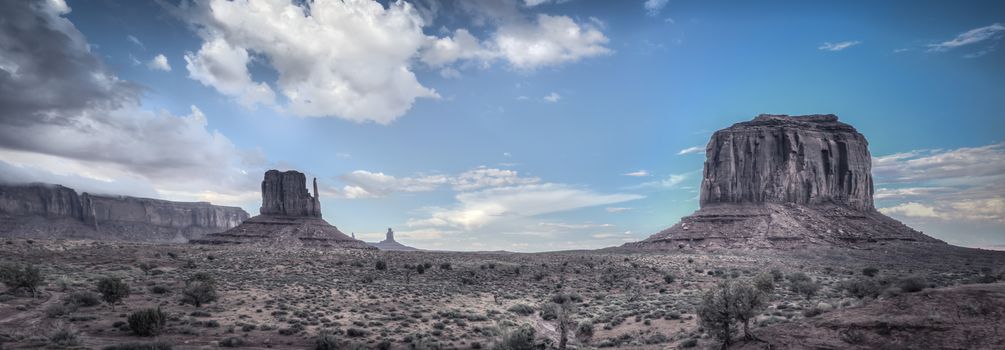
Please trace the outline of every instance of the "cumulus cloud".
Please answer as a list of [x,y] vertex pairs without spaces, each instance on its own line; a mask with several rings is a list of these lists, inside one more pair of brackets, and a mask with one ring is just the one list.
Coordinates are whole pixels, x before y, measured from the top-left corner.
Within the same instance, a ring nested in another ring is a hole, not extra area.
[[980,221],[1005,223],[1005,142],[983,146],[952,149],[930,149],[899,153],[873,158],[874,177],[878,187],[875,196],[880,211],[896,216],[957,221]]
[[275,101],[275,93],[267,84],[253,81],[247,67],[250,61],[250,56],[246,49],[232,46],[227,41],[217,38],[204,42],[197,53],[188,52],[184,56],[189,77],[224,94],[236,98],[243,106],[252,107],[259,104],[266,105],[273,105]]
[[1005,32],[1005,26],[999,23],[995,23],[990,25],[970,30],[960,34],[956,37],[950,40],[928,45],[929,51],[938,52],[946,51],[963,46],[975,44],[990,40],[999,40]]
[[468,191],[491,187],[496,187],[533,184],[541,181],[536,177],[521,177],[518,172],[513,170],[480,167],[460,174],[451,180],[454,190],[461,191]]
[[835,42],[837,43],[826,42],[819,46],[818,49],[824,51],[830,51],[834,52],[837,51],[841,51],[856,45],[861,44],[861,41],[845,41],[841,42]]
[[245,174],[262,160],[259,153],[239,150],[224,134],[207,129],[206,115],[194,105],[186,115],[175,115],[166,111],[149,111],[140,106],[141,90],[134,84],[121,80],[107,70],[102,63],[90,50],[85,38],[65,16],[71,9],[60,1],[43,2],[0,2],[0,21],[6,23],[0,33],[0,159],[0,179],[15,183],[29,176],[41,179],[62,179],[72,186],[78,184],[98,192],[125,190],[123,194],[150,195],[174,199],[236,198],[256,186]]
[[478,39],[468,29],[460,28],[443,37],[425,34],[423,29],[431,24],[442,7],[438,2],[422,2],[417,6],[405,1],[390,2],[387,6],[369,0],[298,2],[275,0],[258,2],[211,0],[194,6],[185,15],[195,26],[204,43],[198,52],[186,54],[190,77],[242,101],[253,103],[270,102],[272,94],[268,84],[254,80],[246,71],[252,52],[279,74],[274,84],[284,99],[283,109],[295,115],[309,117],[337,117],[358,122],[390,123],[407,112],[419,98],[440,98],[436,91],[421,84],[414,73],[418,62],[438,70],[445,78],[458,78],[461,72],[453,64],[485,66],[501,59],[516,69],[527,70],[556,65],[611,52],[604,46],[609,39],[591,22],[579,23],[566,16],[524,15],[514,1],[460,2],[456,6],[471,11],[477,25],[492,24],[485,40]]
[[681,150],[676,154],[678,155],[683,155],[700,153],[704,153],[706,149],[704,146],[692,146],[694,147],[689,147]]
[[652,17],[658,16],[665,6],[668,4],[669,0],[646,0],[643,5],[644,8],[647,14]]
[[171,67],[166,57],[162,54],[159,54],[156,56],[147,63],[147,67],[152,70],[171,71]]

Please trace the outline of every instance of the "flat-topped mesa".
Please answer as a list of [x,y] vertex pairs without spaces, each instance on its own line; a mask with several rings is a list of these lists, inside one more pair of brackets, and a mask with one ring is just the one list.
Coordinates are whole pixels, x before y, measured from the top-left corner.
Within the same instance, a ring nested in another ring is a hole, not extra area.
[[761,115],[751,121],[738,123],[714,133],[707,146],[700,200],[700,206],[718,203],[785,203],[808,204],[838,204],[853,209],[865,211],[873,210],[873,183],[871,175],[871,160],[866,139],[852,126],[838,121],[837,116],[828,114],[803,116]]
[[275,170],[268,170],[261,185],[263,202],[259,212],[263,215],[314,217],[321,218],[321,207],[317,192],[317,182],[314,178],[314,194],[309,193],[306,186],[306,176],[302,173],[294,170],[282,172]]
[[924,243],[942,243],[874,210],[871,159],[866,138],[850,125],[839,122],[836,116],[828,114],[803,116],[761,115],[750,121],[737,123],[714,133],[707,146],[700,197],[700,209],[676,224],[642,241],[625,244],[631,248],[678,249],[688,247],[768,248],[787,247],[807,244],[850,245],[886,241],[904,241]]

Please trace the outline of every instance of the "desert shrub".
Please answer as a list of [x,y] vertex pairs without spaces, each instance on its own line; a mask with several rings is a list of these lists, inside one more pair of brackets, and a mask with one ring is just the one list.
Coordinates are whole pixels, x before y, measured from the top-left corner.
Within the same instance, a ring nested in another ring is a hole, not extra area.
[[849,344],[855,345],[859,345],[865,343],[865,332],[858,329],[853,328],[850,328],[839,331],[839,338],[843,341]]
[[769,293],[773,291],[775,287],[774,285],[775,279],[771,274],[767,273],[762,273],[755,276],[753,282],[755,287],[762,292]]
[[137,265],[137,266],[144,274],[145,275],[149,275],[151,270],[153,270],[157,266],[153,264],[148,262],[142,262]]
[[903,291],[908,293],[912,293],[920,291],[926,288],[927,284],[926,280],[922,277],[918,276],[912,276],[901,279],[898,283],[898,287]]
[[[790,281],[789,288],[791,291],[800,295],[807,299],[814,297],[821,287],[819,283],[815,282],[806,275],[801,273],[790,275]],[[800,277],[795,275],[802,275]]]
[[855,280],[845,281],[840,287],[848,294],[859,299],[862,299],[866,297],[870,297],[875,298],[879,296],[883,289],[883,288],[879,283],[872,279],[859,279]]
[[340,349],[338,340],[337,335],[333,330],[326,329],[322,329],[318,334],[315,339],[315,343],[314,350],[335,350]]
[[44,312],[47,317],[52,318],[57,318],[66,315],[68,315],[76,311],[77,309],[76,305],[72,304],[54,304],[45,308]]
[[810,318],[815,317],[823,313],[823,310],[817,307],[812,307],[806,309],[802,311],[802,315],[805,317]]
[[691,348],[696,347],[698,343],[697,339],[691,338],[689,338],[684,340],[679,344],[680,349],[681,348]]
[[0,281],[12,291],[16,291],[23,290],[29,292],[34,296],[37,295],[38,288],[44,280],[44,276],[38,268],[30,264],[10,263],[0,264]]
[[676,277],[672,274],[665,274],[663,277],[664,282],[668,284],[672,284],[676,279]]
[[346,330],[346,335],[350,337],[363,337],[368,336],[369,332],[363,329],[357,328],[350,328]]
[[77,332],[69,326],[61,323],[55,325],[54,329],[48,336],[48,340],[54,345],[62,347],[75,346],[79,345],[80,341]]
[[242,338],[236,337],[229,337],[220,341],[219,344],[222,347],[240,347],[246,345],[246,343]]
[[534,340],[535,338],[535,330],[529,325],[523,325],[519,327],[505,331],[499,338],[494,345],[492,349],[495,350],[531,350],[535,348]]
[[80,307],[91,307],[99,305],[101,302],[98,295],[92,292],[88,291],[79,291],[69,294],[64,301],[64,303],[74,305]]
[[525,304],[516,304],[508,309],[508,311],[509,311],[522,316],[526,316],[534,313],[534,309],[530,306]]
[[108,346],[101,348],[104,350],[172,350],[172,345],[168,343],[164,342],[133,342],[129,343],[123,343],[115,345]]
[[551,302],[545,304],[541,307],[540,314],[541,318],[547,321],[553,320],[557,318],[560,311],[560,307],[558,304]]
[[104,277],[98,280],[97,285],[97,290],[101,295],[102,300],[103,300],[114,308],[114,305],[126,297],[130,294],[130,287],[118,277],[108,276],[110,277]]
[[386,270],[387,266],[387,265],[386,261],[382,260],[378,260],[375,264],[375,269],[381,271]]
[[877,275],[879,271],[879,269],[874,267],[867,267],[862,269],[862,275],[870,277],[873,277]]
[[200,308],[204,304],[212,302],[217,300],[216,285],[215,279],[210,275],[206,273],[196,273],[187,280],[185,286],[182,291],[182,297],[181,302],[184,304],[190,304]]
[[134,312],[128,316],[128,327],[132,332],[134,334],[140,336],[156,336],[160,334],[167,321],[167,315],[158,308],[154,309],[150,308],[151,309],[145,309]]
[[784,280],[784,274],[778,269],[772,269],[770,272],[775,282],[780,282]]
[[166,294],[170,292],[170,289],[166,286],[160,285],[157,285],[153,286],[149,289],[151,293],[158,294]]
[[445,262],[440,264],[440,269],[443,270],[451,270],[451,265],[449,262]]
[[593,323],[588,321],[583,321],[585,322],[580,322],[576,328],[575,336],[580,342],[585,343],[589,341],[593,337],[594,333],[594,327]]
[[425,266],[420,264],[415,267],[415,270],[417,274],[422,274],[425,272],[426,268]]

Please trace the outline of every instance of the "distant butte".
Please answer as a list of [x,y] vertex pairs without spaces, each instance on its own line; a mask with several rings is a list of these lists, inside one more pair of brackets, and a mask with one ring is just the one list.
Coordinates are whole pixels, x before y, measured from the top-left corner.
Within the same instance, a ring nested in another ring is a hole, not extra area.
[[700,192],[700,209],[671,227],[639,242],[629,243],[624,247],[639,248],[727,247],[732,248],[766,248],[808,244],[846,245],[887,241],[943,243],[878,212],[873,205],[873,182],[871,174],[871,159],[866,138],[850,125],[838,121],[838,116],[828,114],[803,116],[761,115],[750,121],[738,123],[714,133],[706,148],[706,158]]
[[388,228],[386,235],[384,240],[379,242],[373,243],[368,242],[367,244],[373,247],[377,248],[381,250],[394,251],[416,251],[420,249],[404,245],[396,241],[394,237],[394,233],[392,229]]
[[198,244],[265,244],[282,247],[296,247],[300,246],[363,249],[374,249],[362,241],[349,237],[321,218],[321,212],[316,179],[313,184],[313,195],[307,191],[305,174],[295,171],[281,172],[277,170],[268,170],[261,185],[262,203],[260,214],[245,221],[240,225],[224,232],[208,235],[204,238],[191,241]]

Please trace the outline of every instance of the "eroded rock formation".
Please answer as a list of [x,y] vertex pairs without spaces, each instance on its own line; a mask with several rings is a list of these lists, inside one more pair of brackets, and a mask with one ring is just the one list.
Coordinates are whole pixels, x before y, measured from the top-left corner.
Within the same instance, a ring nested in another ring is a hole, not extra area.
[[280,172],[276,170],[269,170],[265,174],[262,184],[262,203],[260,215],[250,218],[238,226],[224,232],[212,234],[191,242],[201,244],[260,244],[278,248],[285,247],[325,247],[367,249],[374,249],[363,242],[344,234],[337,228],[321,218],[321,209],[317,187],[317,179],[313,183],[313,196],[308,192],[306,186],[306,176],[302,173],[295,171]]
[[265,174],[261,187],[263,202],[259,212],[263,215],[277,215],[286,216],[321,217],[320,203],[317,193],[317,181],[315,178],[313,183],[314,195],[310,194],[305,186],[307,177],[302,173],[295,171],[281,172],[277,170],[269,170]]
[[0,234],[8,236],[43,238],[81,238],[154,242],[182,241],[233,228],[249,217],[245,211],[236,207],[218,206],[203,202],[179,202],[122,196],[106,196],[84,193],[78,195],[76,191],[63,185],[37,184],[0,185]]
[[368,242],[367,244],[373,247],[375,247],[381,250],[396,251],[414,251],[419,249],[412,247],[404,245],[396,241],[394,237],[394,231],[390,228],[388,228],[384,240],[379,242],[373,243]]
[[873,184],[871,174],[871,160],[866,139],[852,126],[838,121],[837,115],[788,116],[784,115],[760,115],[751,121],[738,123],[714,133],[707,146],[700,197],[700,209],[675,225],[640,242],[627,244],[628,247],[649,247],[676,248],[690,246],[767,247],[797,244],[849,244],[884,241],[940,242],[876,211],[873,204]]

